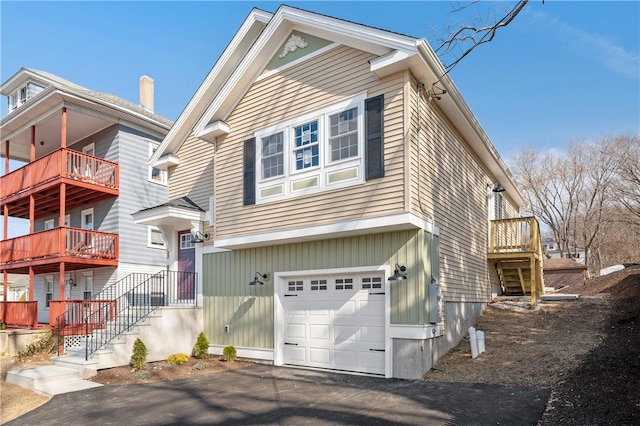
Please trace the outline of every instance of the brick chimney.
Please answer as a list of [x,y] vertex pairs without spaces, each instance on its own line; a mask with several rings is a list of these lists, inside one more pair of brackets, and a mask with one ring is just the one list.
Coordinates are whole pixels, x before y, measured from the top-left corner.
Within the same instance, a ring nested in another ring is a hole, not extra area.
[[144,109],[150,112],[154,113],[154,80],[148,76],[144,75],[141,76],[139,81],[140,99],[140,106]]

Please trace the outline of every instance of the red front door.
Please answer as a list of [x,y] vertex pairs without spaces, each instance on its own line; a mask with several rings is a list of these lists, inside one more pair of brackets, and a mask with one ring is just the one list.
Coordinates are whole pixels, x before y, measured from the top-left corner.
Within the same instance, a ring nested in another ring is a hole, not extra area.
[[178,231],[179,252],[178,255],[178,266],[179,274],[178,278],[177,295],[179,300],[191,299],[195,299],[195,245],[193,242],[193,236],[190,231]]

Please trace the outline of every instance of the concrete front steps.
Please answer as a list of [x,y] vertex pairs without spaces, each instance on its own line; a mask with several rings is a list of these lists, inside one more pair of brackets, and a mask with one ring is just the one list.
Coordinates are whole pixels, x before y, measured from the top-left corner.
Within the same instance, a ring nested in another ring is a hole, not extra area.
[[[11,371],[7,375],[7,382],[19,385],[47,396],[91,388],[102,385],[84,379],[92,378],[100,370],[129,364],[135,340],[139,337],[145,344],[149,352],[147,362],[166,360],[169,355],[177,353],[190,353],[201,329],[202,319],[202,309],[193,307],[163,307],[137,324],[128,332],[122,334],[93,355],[89,360],[85,360],[85,346],[80,346],[66,349],[66,355],[52,357],[52,365]],[[60,384],[56,385],[57,380]]]
[[85,360],[85,345],[66,349],[65,355],[51,357],[52,365],[9,371],[6,379],[7,383],[15,384],[31,390],[42,395],[48,396],[88,389],[101,386],[101,384],[86,380],[96,375],[98,370],[129,364],[133,343],[139,334],[139,327],[149,327],[149,322],[141,322],[133,328],[131,332],[125,333],[115,340],[107,344],[106,348],[98,351],[89,360]]
[[21,386],[34,391],[39,394],[46,396],[50,396],[103,386],[102,384],[82,379],[78,370],[71,368],[54,365],[49,365],[45,366],[8,371],[5,382]]

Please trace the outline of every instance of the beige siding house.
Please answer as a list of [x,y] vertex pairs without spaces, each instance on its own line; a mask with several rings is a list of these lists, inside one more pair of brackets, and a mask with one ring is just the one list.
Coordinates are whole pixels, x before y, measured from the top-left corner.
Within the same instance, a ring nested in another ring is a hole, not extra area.
[[389,377],[418,378],[443,354],[456,344],[501,287],[494,263],[487,260],[491,221],[517,215],[524,201],[504,163],[475,118],[426,41],[282,5],[274,14],[253,9],[214,67],[151,159],[152,166],[168,170],[169,199],[189,198],[205,212],[199,216],[181,208],[163,212],[167,233],[190,228],[196,239],[196,269],[199,274],[200,302],[204,309],[204,328],[214,354],[233,344],[241,356],[287,365],[352,371]]

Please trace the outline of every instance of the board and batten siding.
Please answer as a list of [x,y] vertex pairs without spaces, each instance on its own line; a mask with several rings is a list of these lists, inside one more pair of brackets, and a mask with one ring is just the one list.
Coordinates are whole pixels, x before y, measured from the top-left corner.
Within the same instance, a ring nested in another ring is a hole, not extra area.
[[[429,100],[425,95],[418,101],[417,81],[412,78],[406,88],[410,97],[411,136],[410,171],[410,197],[411,211],[436,225],[440,231],[440,277],[446,302],[489,302],[491,298],[491,274],[486,256],[488,228],[487,183],[493,181],[477,156],[455,128],[438,107],[437,100]],[[421,116],[418,124],[418,111]]]
[[[212,344],[262,348],[273,348],[274,312],[274,272],[335,269],[366,266],[389,265],[392,273],[396,262],[406,266],[408,280],[391,282],[391,324],[428,325],[427,287],[432,275],[438,277],[438,264],[434,262],[432,271],[432,251],[437,254],[439,239],[422,230],[414,230],[301,243],[206,254],[203,259],[204,330]],[[248,286],[256,271],[269,275],[264,286]],[[225,334],[225,325],[229,325],[231,331]]]
[[[231,129],[231,134],[217,139],[215,160],[216,164],[215,195],[216,238],[224,238],[277,230],[301,228],[310,224],[316,225],[396,213],[404,211],[402,196],[404,189],[403,105],[402,74],[380,80],[369,71],[369,60],[375,56],[341,45],[317,56],[255,82],[226,120]],[[288,199],[249,206],[243,206],[242,154],[244,141],[251,138],[257,130],[364,93],[369,97],[384,94],[385,176],[359,185],[292,197]]]

